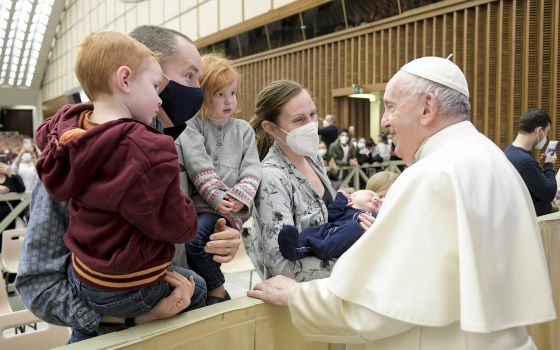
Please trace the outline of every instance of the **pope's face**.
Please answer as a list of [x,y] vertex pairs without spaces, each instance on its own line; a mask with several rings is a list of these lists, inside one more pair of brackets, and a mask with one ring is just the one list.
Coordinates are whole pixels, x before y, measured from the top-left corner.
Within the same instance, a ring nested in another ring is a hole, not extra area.
[[424,97],[421,95],[411,95],[405,91],[404,87],[400,80],[402,80],[402,72],[398,72],[389,82],[386,87],[385,93],[383,98],[385,109],[382,120],[382,127],[389,129],[393,142],[396,146],[395,151],[396,155],[402,158],[407,164],[411,164],[414,160],[414,155],[422,143],[425,138],[421,132],[422,128],[420,121],[423,110]]

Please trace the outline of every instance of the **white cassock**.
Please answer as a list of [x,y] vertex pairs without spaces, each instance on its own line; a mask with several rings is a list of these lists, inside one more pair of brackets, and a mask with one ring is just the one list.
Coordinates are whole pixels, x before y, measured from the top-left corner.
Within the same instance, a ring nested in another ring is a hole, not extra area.
[[550,284],[535,212],[528,192],[521,178],[499,148],[483,135],[470,122],[465,121],[443,129],[425,141],[416,154],[417,161],[401,174],[388,193],[375,223],[336,263],[330,278],[302,283],[290,290],[289,306],[294,324],[308,340],[349,344],[347,349],[428,349],[432,350],[467,349],[535,349],[534,344],[526,332],[525,325],[545,322],[555,318]]

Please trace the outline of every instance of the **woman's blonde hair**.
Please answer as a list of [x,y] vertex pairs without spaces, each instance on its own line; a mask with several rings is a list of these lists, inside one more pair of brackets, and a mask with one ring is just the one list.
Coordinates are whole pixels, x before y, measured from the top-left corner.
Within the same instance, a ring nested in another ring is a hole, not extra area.
[[301,85],[296,82],[289,80],[278,80],[270,83],[261,90],[257,97],[256,105],[253,118],[250,120],[250,124],[255,131],[257,147],[260,159],[263,160],[275,140],[262,128],[262,121],[268,121],[276,125],[278,121],[278,117],[282,111],[283,107],[292,99],[301,93],[304,89]]
[[[239,81],[239,73],[230,61],[224,57],[217,54],[207,54],[202,57],[202,73],[200,77],[200,85],[203,90],[204,96],[204,102],[199,113],[202,118],[206,116],[212,104],[212,98],[217,92],[231,84]],[[235,92],[239,100],[239,89]]]
[[387,192],[398,176],[396,173],[387,171],[380,171],[371,176],[368,181],[366,185],[366,190],[370,190],[376,193],[383,197]]

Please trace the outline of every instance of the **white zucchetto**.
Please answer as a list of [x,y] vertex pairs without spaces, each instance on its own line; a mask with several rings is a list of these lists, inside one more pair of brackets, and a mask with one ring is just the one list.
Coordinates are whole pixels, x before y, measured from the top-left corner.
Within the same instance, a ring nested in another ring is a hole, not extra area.
[[425,79],[441,84],[457,91],[469,97],[469,91],[468,84],[464,75],[460,68],[454,63],[451,60],[439,57],[429,56],[416,59],[406,64],[399,69],[401,70]]

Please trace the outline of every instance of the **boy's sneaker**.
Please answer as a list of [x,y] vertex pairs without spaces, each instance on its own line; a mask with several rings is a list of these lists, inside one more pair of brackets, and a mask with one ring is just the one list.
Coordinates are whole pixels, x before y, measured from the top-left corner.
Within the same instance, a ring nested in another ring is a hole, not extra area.
[[227,291],[226,290],[224,297],[209,296],[207,297],[206,304],[207,306],[231,300],[231,298]]

